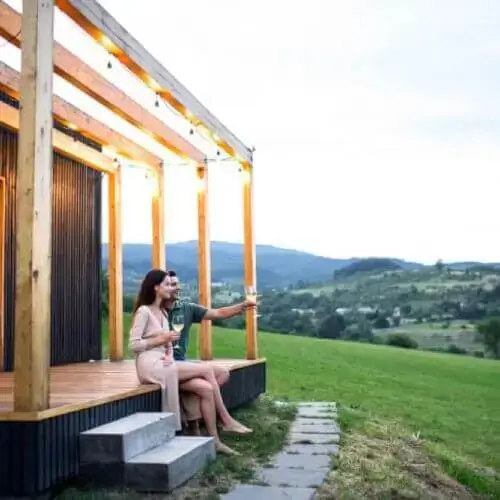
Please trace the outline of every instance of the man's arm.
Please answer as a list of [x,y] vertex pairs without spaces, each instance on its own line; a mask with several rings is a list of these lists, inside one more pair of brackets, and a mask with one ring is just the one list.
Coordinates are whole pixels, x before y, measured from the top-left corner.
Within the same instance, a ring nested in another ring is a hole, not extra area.
[[244,302],[230,306],[207,310],[203,318],[205,320],[222,320],[231,318],[240,315],[249,307],[255,306],[254,305],[245,301]]

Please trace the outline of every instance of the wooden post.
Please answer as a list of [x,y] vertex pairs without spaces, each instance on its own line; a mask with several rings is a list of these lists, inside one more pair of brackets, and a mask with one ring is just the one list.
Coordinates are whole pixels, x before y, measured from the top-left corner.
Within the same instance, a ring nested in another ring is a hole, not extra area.
[[5,265],[6,221],[6,187],[5,178],[1,176],[0,181],[0,372],[4,370],[5,346],[4,340],[5,336],[4,330],[5,324]]
[[153,189],[152,190],[152,232],[153,236],[152,255],[152,267],[155,268],[166,269],[165,254],[165,231],[164,227],[165,223],[164,211],[165,209],[164,205],[165,201],[164,192],[164,173],[163,166],[159,166],[154,172],[154,176],[151,180]]
[[119,166],[116,171],[108,175],[108,191],[109,247],[108,263],[109,285],[109,356],[111,361],[119,361],[123,360],[124,354],[123,309],[123,300],[122,253],[122,227],[121,204],[121,169]]
[[22,65],[20,88],[20,121],[16,195],[16,275],[14,359],[15,363],[14,382],[14,411],[43,411],[49,408],[49,380],[51,325],[51,255],[52,169],[53,153],[52,148],[53,56],[54,6],[53,0],[24,0],[22,22]]
[[[196,171],[198,184],[197,189],[198,225],[198,281],[199,303],[206,308],[211,308],[211,278],[209,222],[208,189],[208,172],[207,163],[198,166]],[[199,349],[199,356],[201,360],[209,360],[213,359],[212,333],[212,325],[210,321],[203,321],[200,326]]]
[[[245,163],[242,167],[243,199],[244,251],[244,283],[245,287],[252,286],[256,286],[256,255],[254,235],[253,212],[253,173],[251,164]],[[255,310],[247,310],[246,315],[246,359],[253,360],[258,359],[257,320]]]

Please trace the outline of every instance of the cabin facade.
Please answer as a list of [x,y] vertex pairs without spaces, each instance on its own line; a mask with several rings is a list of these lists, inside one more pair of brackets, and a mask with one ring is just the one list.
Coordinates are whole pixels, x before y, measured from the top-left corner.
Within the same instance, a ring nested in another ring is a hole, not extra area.
[[[244,286],[256,286],[253,222],[253,152],[240,141],[128,33],[96,0],[24,0],[22,14],[0,0],[0,41],[21,48],[22,68],[20,73],[0,60],[0,292],[0,484],[0,498],[34,498],[49,494],[80,473],[79,440],[82,432],[139,412],[161,412],[161,395],[159,386],[138,384],[133,361],[124,358],[121,209],[121,175],[129,160],[140,165],[151,175],[152,267],[166,267],[164,208],[164,157],[125,136],[54,94],[51,86],[54,72],[151,138],[167,152],[191,163],[197,177],[199,304],[211,306],[210,245],[208,202],[209,157],[54,39],[53,28],[56,6],[176,112],[180,114],[241,167],[242,181],[244,260]],[[266,390],[266,361],[258,355],[256,311],[246,312],[246,359],[217,360],[231,371],[230,381],[223,387],[223,396],[230,409],[254,400]],[[102,360],[101,327],[101,211],[108,213],[109,339],[109,359]],[[211,324],[205,321],[200,328],[199,360],[213,360]],[[107,206],[102,206],[102,179],[107,176]]]
[[[101,359],[101,298],[100,294],[101,272],[101,248],[102,174],[81,163],[56,152],[53,157],[52,200],[52,219],[53,223],[52,240],[51,323],[50,362],[52,366]],[[18,133],[0,124],[0,264],[1,295],[0,300],[0,371],[12,372],[14,368],[14,348],[16,244],[15,238],[16,230],[16,180],[18,145]],[[70,131],[66,131],[67,135],[100,151],[100,146]],[[17,108],[19,103],[0,92],[0,100]]]

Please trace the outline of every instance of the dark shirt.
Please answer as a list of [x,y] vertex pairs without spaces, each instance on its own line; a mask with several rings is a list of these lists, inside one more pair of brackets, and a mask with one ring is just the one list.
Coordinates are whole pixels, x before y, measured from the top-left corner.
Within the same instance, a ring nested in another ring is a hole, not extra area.
[[196,303],[184,302],[176,302],[173,309],[167,310],[170,328],[172,328],[172,319],[174,311],[182,310],[184,318],[184,326],[180,336],[178,348],[174,349],[174,359],[178,361],[182,361],[186,360],[186,355],[189,344],[189,334],[192,324],[198,323],[202,322],[208,310],[208,309]]

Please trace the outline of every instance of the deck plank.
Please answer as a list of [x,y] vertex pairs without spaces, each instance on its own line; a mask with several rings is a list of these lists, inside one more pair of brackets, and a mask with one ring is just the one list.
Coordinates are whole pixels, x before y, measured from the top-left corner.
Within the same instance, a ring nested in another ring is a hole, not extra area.
[[[120,362],[102,361],[59,366],[50,368],[50,409],[39,412],[33,412],[21,413],[13,411],[13,373],[0,373],[0,421],[11,420],[19,420],[24,421],[41,420],[63,414],[72,412],[137,395],[149,393],[158,389],[157,385],[141,385],[137,378],[134,361],[128,360]],[[265,362],[265,359],[255,360],[240,360],[223,359],[214,361],[232,371]]]

